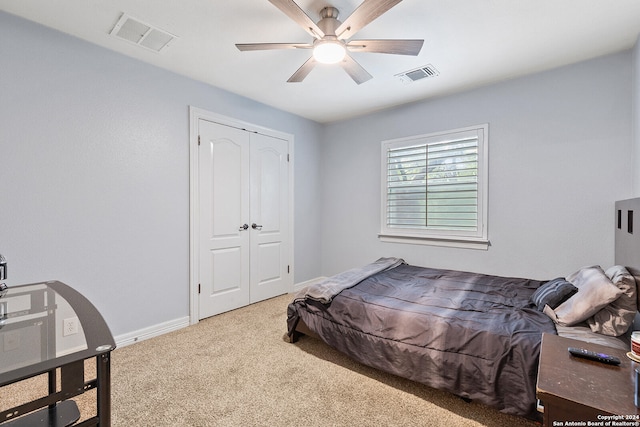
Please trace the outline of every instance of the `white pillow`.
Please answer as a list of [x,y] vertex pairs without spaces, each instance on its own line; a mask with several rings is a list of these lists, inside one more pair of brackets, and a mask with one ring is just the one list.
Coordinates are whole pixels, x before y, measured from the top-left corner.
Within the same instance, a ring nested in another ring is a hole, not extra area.
[[622,266],[613,266],[606,270],[605,274],[609,277],[613,284],[623,291],[622,295],[588,319],[587,322],[592,331],[606,335],[615,336],[619,336],[625,333],[633,323],[637,311],[636,292],[636,283],[634,277]]
[[583,268],[565,278],[565,279],[578,288],[578,292],[560,305],[554,310],[547,306],[545,307],[544,312],[556,323],[563,326],[572,326],[584,321],[591,317],[620,296],[624,292],[613,284],[605,274],[600,266],[592,266]]

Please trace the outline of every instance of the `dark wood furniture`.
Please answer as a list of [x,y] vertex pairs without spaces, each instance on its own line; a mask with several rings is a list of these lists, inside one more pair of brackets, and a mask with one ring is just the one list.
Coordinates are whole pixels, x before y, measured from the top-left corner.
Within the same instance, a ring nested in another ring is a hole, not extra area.
[[[78,292],[61,282],[50,282],[10,287],[0,298],[0,339],[2,343],[0,354],[0,388],[43,374],[48,375],[48,395],[0,412],[0,426],[20,427],[63,426],[73,425],[82,427],[95,426],[110,427],[110,353],[115,347],[114,339],[103,318],[94,306]],[[75,424],[81,416],[72,398],[93,389],[96,389],[96,415]],[[89,359],[95,359],[97,376],[93,379],[85,380],[85,361]]]
[[[634,405],[635,369],[640,365],[626,357],[626,351],[549,334],[543,334],[540,355],[536,394],[544,406],[544,426],[565,425],[570,421],[578,422],[580,421],[605,422],[601,425],[606,425],[607,416],[620,416],[619,421],[640,421],[640,410]],[[618,357],[621,361],[619,367],[571,356],[568,351],[568,347],[577,347]]]

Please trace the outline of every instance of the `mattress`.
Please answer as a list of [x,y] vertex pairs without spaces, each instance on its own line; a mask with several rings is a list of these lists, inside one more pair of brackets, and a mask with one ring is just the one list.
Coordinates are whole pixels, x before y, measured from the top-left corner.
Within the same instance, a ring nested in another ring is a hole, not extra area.
[[541,337],[543,333],[556,334],[555,325],[549,317],[535,309],[529,298],[542,282],[533,279],[500,277],[466,272],[402,265],[373,275],[335,295],[329,304],[310,299],[297,298],[288,306],[288,325],[290,334],[300,319],[326,343],[362,363],[495,408],[506,413],[533,418],[537,418],[535,389]]

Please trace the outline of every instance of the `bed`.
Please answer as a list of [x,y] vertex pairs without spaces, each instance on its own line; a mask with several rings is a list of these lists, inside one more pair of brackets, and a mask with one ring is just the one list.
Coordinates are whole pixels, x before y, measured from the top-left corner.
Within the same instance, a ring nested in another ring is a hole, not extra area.
[[[595,265],[584,267],[566,276],[547,280],[495,276],[469,272],[414,266],[396,258],[381,258],[373,263],[347,271],[304,289],[296,295],[287,310],[287,335],[292,343],[302,334],[319,338],[332,347],[361,363],[495,408],[503,412],[533,419],[538,419],[535,394],[538,359],[542,334],[547,333],[628,349],[630,332],[637,313],[636,270],[618,264],[605,269]],[[630,244],[620,245],[616,236],[617,251],[628,251]],[[629,233],[618,221],[617,231]],[[634,199],[634,206],[640,207],[640,199]]]

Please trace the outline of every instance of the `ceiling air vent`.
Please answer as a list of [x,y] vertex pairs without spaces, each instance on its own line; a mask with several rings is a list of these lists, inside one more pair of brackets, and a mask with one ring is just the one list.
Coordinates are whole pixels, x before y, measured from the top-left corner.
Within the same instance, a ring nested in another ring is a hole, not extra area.
[[423,79],[439,75],[439,72],[430,64],[408,71],[394,75],[402,81],[407,84]]
[[109,34],[125,40],[152,51],[159,53],[169,45],[177,37],[167,32],[135,19],[128,15],[123,13],[121,17]]

